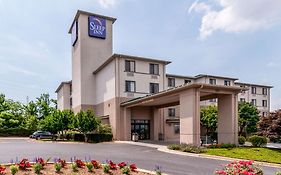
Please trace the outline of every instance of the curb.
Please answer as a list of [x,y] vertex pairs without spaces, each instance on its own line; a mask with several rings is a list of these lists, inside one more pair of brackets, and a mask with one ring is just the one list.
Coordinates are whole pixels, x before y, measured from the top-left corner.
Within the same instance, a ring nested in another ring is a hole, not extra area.
[[[202,158],[206,158],[215,160],[232,161],[239,160],[237,161],[244,160],[248,160],[246,159],[233,158],[227,157],[219,156],[203,154],[199,154],[187,153],[178,151],[170,150],[166,148],[167,149],[156,149],[159,151],[167,153],[179,155],[193,157]],[[256,161],[254,161],[258,164],[262,166],[264,166],[276,168],[281,168],[281,164],[271,163]]]

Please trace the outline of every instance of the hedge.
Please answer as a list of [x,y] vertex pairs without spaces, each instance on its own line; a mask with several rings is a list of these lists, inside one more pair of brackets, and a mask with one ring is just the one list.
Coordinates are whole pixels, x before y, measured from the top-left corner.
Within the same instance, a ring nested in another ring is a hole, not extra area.
[[[86,136],[88,140],[87,142],[94,143],[105,142],[112,141],[113,135],[111,134],[86,134]],[[83,134],[79,133],[74,133],[73,136],[73,140],[75,141],[79,141],[84,142],[85,140],[85,138]]]
[[3,137],[17,136],[20,137],[28,137],[34,132],[33,130],[29,130],[24,128],[11,128],[5,129],[1,128],[0,131],[0,136]]

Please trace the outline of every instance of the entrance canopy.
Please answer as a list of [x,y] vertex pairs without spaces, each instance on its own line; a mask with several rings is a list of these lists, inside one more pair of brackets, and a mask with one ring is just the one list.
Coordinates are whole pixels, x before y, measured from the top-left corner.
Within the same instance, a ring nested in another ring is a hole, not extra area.
[[[167,108],[165,107],[180,105],[180,142],[183,143],[195,145],[200,145],[200,101],[217,98],[218,100],[218,143],[230,143],[237,144],[238,140],[238,109],[237,94],[243,90],[248,90],[237,86],[229,86],[213,85],[201,83],[194,83],[192,84],[187,84],[170,89],[154,94],[134,99],[121,103],[121,106],[124,110],[124,120],[129,121],[134,114],[133,111],[138,108],[148,108],[152,110],[153,125],[151,129],[153,132],[153,139],[158,140],[159,127],[161,112],[160,113],[161,108]],[[138,111],[144,113],[145,110]],[[128,135],[129,131],[124,135]]]
[[127,107],[128,108],[136,106],[152,106],[158,108],[164,108],[166,107],[180,105],[180,96],[184,91],[192,89],[196,89],[200,91],[200,101],[202,101],[210,99],[218,98],[219,95],[233,94],[237,94],[241,92],[242,90],[246,90],[248,89],[236,86],[231,86],[213,85],[201,83],[194,83],[192,84],[187,84],[183,85],[163,91],[155,94],[149,95],[143,97],[137,98],[121,103],[122,108],[123,107]]

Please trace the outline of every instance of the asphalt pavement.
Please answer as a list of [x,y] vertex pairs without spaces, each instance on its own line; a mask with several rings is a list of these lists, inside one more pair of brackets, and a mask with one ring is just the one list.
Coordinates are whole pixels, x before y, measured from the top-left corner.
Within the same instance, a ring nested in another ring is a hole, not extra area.
[[[77,143],[64,143],[52,142],[34,141],[29,139],[15,138],[0,138],[0,163],[7,163],[14,162],[23,158],[27,158],[32,161],[35,157],[52,158],[53,161],[55,157],[65,159],[68,161],[75,157],[82,160],[89,159],[94,159],[102,162],[106,162],[106,160],[111,160],[115,162],[119,162],[124,161],[128,163],[135,163],[140,168],[150,170],[154,170],[156,165],[161,166],[163,172],[173,175],[212,175],[215,170],[222,165],[228,163],[227,161],[209,159],[205,158],[177,155],[161,152],[155,148],[119,143],[101,143],[97,144]],[[277,169],[272,167],[263,167],[265,175],[274,175]]]

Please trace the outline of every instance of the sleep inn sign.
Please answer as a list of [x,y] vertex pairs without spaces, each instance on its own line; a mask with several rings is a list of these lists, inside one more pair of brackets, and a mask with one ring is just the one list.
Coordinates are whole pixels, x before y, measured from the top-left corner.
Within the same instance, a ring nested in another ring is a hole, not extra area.
[[89,16],[89,36],[92,37],[100,38],[105,39],[106,37],[106,20],[103,18],[98,17],[94,16]]

